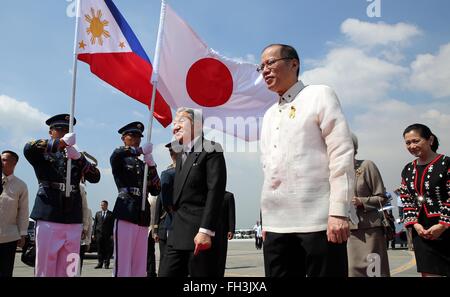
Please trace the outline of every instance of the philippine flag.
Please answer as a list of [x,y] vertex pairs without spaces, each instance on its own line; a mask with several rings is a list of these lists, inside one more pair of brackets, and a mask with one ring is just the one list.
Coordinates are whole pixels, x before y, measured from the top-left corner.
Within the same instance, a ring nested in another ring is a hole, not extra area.
[[[115,5],[111,0],[80,0],[80,18],[78,24],[77,51],[78,59],[90,65],[91,72],[109,84],[131,97],[149,106],[153,87],[150,81],[152,72],[152,64],[134,33]],[[170,108],[158,91],[155,101],[154,117],[166,128],[171,122],[172,117]]]
[[248,141],[258,140],[259,131],[262,118],[266,110],[277,101],[277,96],[272,92],[268,90],[262,77],[256,70],[257,65],[249,63],[242,63],[223,57],[206,45],[189,26],[186,22],[177,15],[167,4],[161,47],[158,89],[172,108],[179,107],[188,107],[201,109],[205,120],[205,126],[209,126]]

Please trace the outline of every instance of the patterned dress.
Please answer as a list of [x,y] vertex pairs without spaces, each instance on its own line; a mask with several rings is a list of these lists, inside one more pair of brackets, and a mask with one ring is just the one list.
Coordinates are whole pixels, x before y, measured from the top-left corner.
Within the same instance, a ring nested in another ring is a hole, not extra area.
[[[438,155],[430,164],[418,165],[416,160],[406,165],[402,172],[401,199],[404,205],[404,222],[406,227],[411,227],[418,222],[426,229],[436,224],[442,224],[450,227],[450,157],[443,155]],[[417,232],[413,228],[413,242],[414,246],[418,272],[422,272],[450,276],[450,229],[445,230],[437,240],[428,240],[418,236]]]

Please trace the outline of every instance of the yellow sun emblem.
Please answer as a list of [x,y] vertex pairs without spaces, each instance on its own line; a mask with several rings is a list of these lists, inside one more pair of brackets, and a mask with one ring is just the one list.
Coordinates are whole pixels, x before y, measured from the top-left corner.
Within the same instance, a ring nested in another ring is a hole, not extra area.
[[104,28],[110,23],[106,20],[101,21],[102,14],[102,10],[98,10],[96,14],[95,11],[92,7],[91,9],[91,15],[85,15],[85,20],[90,24],[89,28],[87,28],[86,32],[91,35],[92,35],[90,40],[92,45],[96,44],[96,39],[97,39],[100,46],[104,45],[103,44],[103,37],[108,38],[110,37],[110,33]]

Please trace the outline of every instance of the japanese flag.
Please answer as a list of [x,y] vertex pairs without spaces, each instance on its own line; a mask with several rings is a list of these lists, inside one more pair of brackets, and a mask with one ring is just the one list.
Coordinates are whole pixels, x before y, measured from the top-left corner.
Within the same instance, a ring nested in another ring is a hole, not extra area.
[[159,83],[158,90],[172,108],[187,107],[202,109],[205,125],[249,141],[257,140],[259,136],[260,125],[265,111],[276,102],[277,98],[276,94],[268,90],[262,77],[256,70],[256,64],[237,62],[220,55],[205,44],[186,22],[182,19],[167,5],[163,34],[161,42]]

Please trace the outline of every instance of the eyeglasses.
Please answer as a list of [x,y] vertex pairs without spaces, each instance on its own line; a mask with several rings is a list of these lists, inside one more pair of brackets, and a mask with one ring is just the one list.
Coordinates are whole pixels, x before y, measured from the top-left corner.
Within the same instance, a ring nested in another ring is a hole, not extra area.
[[287,60],[294,59],[291,57],[284,57],[282,58],[270,60],[265,63],[260,64],[256,70],[258,73],[262,73],[267,65],[268,69],[273,69],[273,65],[277,62],[281,60]]

